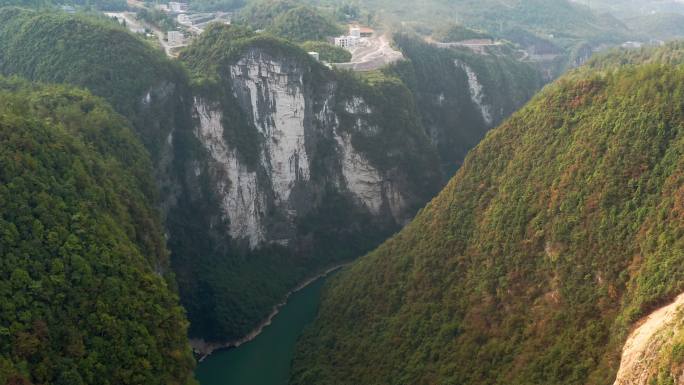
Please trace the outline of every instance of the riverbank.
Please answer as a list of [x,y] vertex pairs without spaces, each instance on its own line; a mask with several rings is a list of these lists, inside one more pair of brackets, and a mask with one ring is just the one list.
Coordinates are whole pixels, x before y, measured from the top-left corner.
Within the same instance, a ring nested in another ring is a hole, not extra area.
[[214,352],[221,349],[234,348],[253,340],[261,334],[265,328],[271,325],[274,317],[279,314],[282,307],[286,305],[290,296],[305,288],[314,282],[329,275],[334,272],[348,265],[349,261],[347,263],[336,265],[304,281],[287,293],[282,302],[274,306],[271,313],[251,332],[240,339],[224,343],[209,342],[202,339],[190,339],[190,344],[194,353],[199,356],[198,362],[201,362]]

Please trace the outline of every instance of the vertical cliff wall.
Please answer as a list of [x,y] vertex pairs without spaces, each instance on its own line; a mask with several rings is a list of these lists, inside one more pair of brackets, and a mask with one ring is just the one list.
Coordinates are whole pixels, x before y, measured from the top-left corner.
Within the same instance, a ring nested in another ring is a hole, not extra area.
[[419,119],[411,93],[398,78],[379,74],[369,77],[331,71],[286,42],[267,37],[235,36],[235,28],[215,27],[181,57],[196,76],[192,109],[195,148],[183,157],[182,189],[177,210],[171,210],[170,230],[174,260],[185,305],[193,322],[192,335],[225,342],[248,333],[297,282],[328,266],[357,257],[403,225],[439,189],[441,182],[437,153],[427,137]]
[[530,65],[516,60],[513,54],[502,47],[493,52],[474,52],[467,48],[445,48],[429,44],[412,35],[395,34],[395,42],[408,60],[386,70],[396,74],[408,85],[416,99],[423,123],[433,144],[438,150],[443,172],[446,177],[451,177],[461,165],[466,154],[483,138],[487,131],[499,124],[529,100],[544,83],[540,73]]

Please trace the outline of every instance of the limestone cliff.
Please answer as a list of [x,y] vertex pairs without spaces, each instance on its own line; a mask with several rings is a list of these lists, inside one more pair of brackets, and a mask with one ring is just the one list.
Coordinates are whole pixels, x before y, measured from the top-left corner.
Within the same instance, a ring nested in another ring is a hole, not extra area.
[[328,69],[288,43],[265,37],[251,37],[231,41],[230,55],[216,58],[210,53],[221,45],[212,39],[231,30],[215,28],[181,57],[196,75],[192,107],[193,123],[193,149],[181,157],[181,196],[170,214],[171,245],[184,303],[193,322],[192,334],[214,340],[231,340],[249,332],[297,282],[331,265],[359,256],[406,223],[439,188],[441,183],[437,153],[423,130],[411,93],[398,78],[381,75],[370,78]]
[[[193,111],[196,119],[195,135],[209,156],[209,169],[216,193],[220,200],[220,215],[230,223],[229,232],[231,238],[248,243],[251,250],[270,242],[285,246],[297,240],[298,235],[294,226],[288,226],[320,204],[321,192],[330,187],[346,197],[360,210],[365,211],[382,222],[401,225],[413,216],[417,201],[423,199],[407,181],[407,172],[396,164],[385,169],[373,162],[353,144],[355,135],[374,137],[393,127],[378,127],[367,119],[376,112],[363,97],[338,98],[336,81],[331,79],[322,84],[312,84],[304,78],[313,63],[297,63],[288,58],[274,56],[262,49],[255,48],[247,51],[240,59],[224,70],[230,74],[228,91],[247,118],[244,122],[257,138],[256,154],[243,154],[238,144],[232,142],[226,132],[237,122],[226,118],[220,102],[205,96],[195,96]],[[325,172],[311,175],[319,160],[327,164]],[[335,108],[342,108],[345,119],[351,121],[351,125],[344,127]],[[429,156],[431,148],[424,146]],[[249,157],[256,157],[255,161],[249,162]],[[275,215],[279,221],[268,218]]]

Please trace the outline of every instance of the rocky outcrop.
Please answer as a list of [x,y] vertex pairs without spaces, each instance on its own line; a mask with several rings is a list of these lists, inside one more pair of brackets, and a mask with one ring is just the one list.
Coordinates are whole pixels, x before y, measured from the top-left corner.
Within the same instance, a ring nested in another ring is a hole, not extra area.
[[[220,198],[223,216],[231,222],[230,231],[230,236],[235,239],[246,239],[251,247],[255,247],[265,240],[264,227],[262,223],[264,211],[266,207],[266,197],[259,187],[257,173],[248,169],[238,158],[237,151],[227,144],[223,136],[222,112],[207,105],[200,99],[195,99],[194,110],[199,120],[196,130],[197,138],[205,147],[210,157],[212,166],[210,171],[216,192]],[[199,168],[195,171],[199,174],[203,171]]]
[[[220,102],[199,96],[194,100],[195,134],[208,155],[213,188],[220,201],[220,213],[230,224],[229,236],[235,240],[247,242],[252,250],[265,244],[294,245],[299,235],[293,227],[295,222],[321,202],[320,192],[331,187],[383,223],[402,224],[413,215],[410,199],[417,199],[409,186],[400,184],[404,172],[395,165],[383,170],[354,146],[354,136],[380,136],[382,128],[365,120],[376,112],[362,96],[354,96],[346,100],[338,100],[335,79],[328,79],[325,84],[313,84],[304,79],[310,69],[304,64],[281,57],[276,57],[255,48],[225,70],[230,74],[228,92],[247,119],[241,123],[225,116]],[[251,150],[230,141],[235,124],[243,124],[257,139],[256,156],[244,152]],[[352,127],[343,127],[335,105],[341,107]],[[328,166],[318,175],[311,175],[315,163]],[[279,222],[269,219],[275,215]]]
[[482,117],[485,123],[490,126],[493,124],[493,118],[490,109],[492,108],[484,103],[485,96],[483,92],[483,86],[478,79],[478,76],[473,69],[461,60],[455,59],[455,65],[465,71],[467,77],[470,96],[473,103],[478,107],[482,114]]
[[407,34],[395,34],[395,42],[408,60],[395,67],[399,69],[398,74],[411,88],[421,113],[422,122],[439,154],[444,176],[449,177],[457,171],[469,150],[479,143],[489,130],[499,124],[530,99],[543,83],[540,72],[529,64],[518,60],[509,53],[501,52],[494,54],[478,54],[465,47],[447,45],[439,47]]
[[[668,353],[672,351],[677,337],[681,337],[681,333],[684,328],[684,294],[677,297],[675,301],[668,305],[658,309],[639,322],[638,326],[630,335],[623,348],[620,367],[614,385],[645,385],[655,383],[659,375],[668,377],[673,381],[671,383],[680,384],[684,383],[684,372],[681,367],[673,371],[672,365],[665,365]],[[662,367],[667,367],[669,373],[661,374]]]
[[281,42],[270,42],[265,47],[255,43],[230,59],[216,64],[218,80],[208,86],[196,86],[192,98],[192,134],[173,146],[191,149],[177,157],[181,191],[177,205],[169,210],[170,240],[182,298],[192,323],[191,335],[208,341],[221,343],[242,338],[263,320],[286,293],[307,277],[361,255],[402,226],[439,189],[441,182],[437,155],[421,125],[409,90],[394,78],[371,84],[353,75],[331,71],[301,52],[291,51]]

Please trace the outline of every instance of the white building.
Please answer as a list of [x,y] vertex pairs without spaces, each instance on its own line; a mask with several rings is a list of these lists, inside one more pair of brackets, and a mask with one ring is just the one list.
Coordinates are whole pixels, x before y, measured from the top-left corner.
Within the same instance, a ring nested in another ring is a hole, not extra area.
[[187,3],[177,2],[169,2],[168,5],[170,12],[177,12],[175,13],[186,12],[188,9],[188,5]]
[[359,37],[349,36],[341,36],[334,39],[334,44],[337,46],[344,48],[352,48],[357,46],[359,42],[360,38]]
[[361,32],[360,28],[357,28],[353,27],[355,28],[350,28],[350,32],[349,36],[352,37],[357,38],[361,38]]
[[317,61],[320,61],[320,56],[318,52],[311,51],[313,52],[309,52],[307,53]]
[[188,15],[184,13],[182,13],[177,16],[177,20],[179,24],[189,26],[193,25],[192,24],[192,22]]
[[629,41],[622,44],[622,48],[633,49],[637,49],[642,47],[644,43],[632,41]]
[[167,39],[169,44],[172,45],[182,45],[184,42],[184,35],[182,32],[178,31],[169,31],[167,34]]

